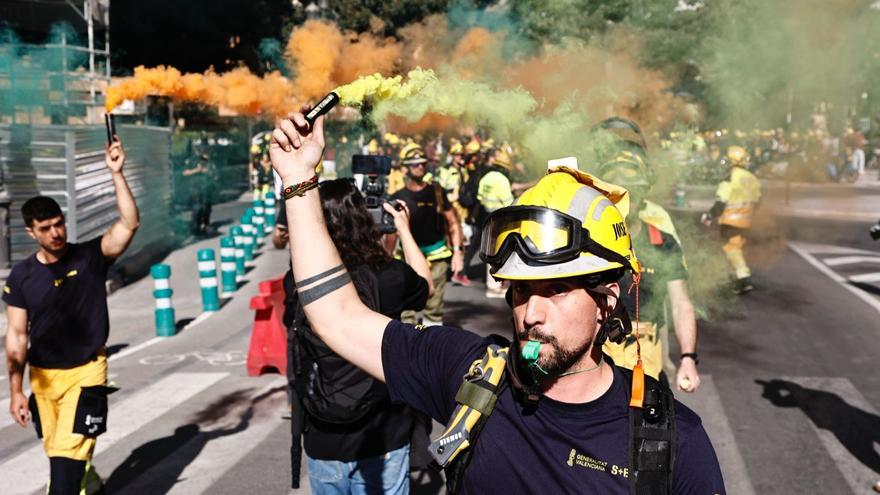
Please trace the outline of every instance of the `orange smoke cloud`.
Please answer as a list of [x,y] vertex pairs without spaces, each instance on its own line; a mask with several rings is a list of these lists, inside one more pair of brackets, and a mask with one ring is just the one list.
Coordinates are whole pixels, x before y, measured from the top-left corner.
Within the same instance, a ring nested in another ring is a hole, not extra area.
[[166,96],[178,101],[199,102],[229,109],[242,114],[253,115],[264,113],[270,115],[283,115],[292,108],[293,102],[290,84],[286,79],[276,72],[271,73],[262,78],[253,74],[245,68],[238,68],[223,74],[218,74],[210,70],[202,74],[190,73],[182,74],[176,68],[161,66],[150,68],[140,66],[135,69],[133,77],[127,78],[108,88],[106,99],[106,107],[109,112],[126,99],[137,100],[149,95]]
[[292,32],[285,54],[288,63],[296,74],[293,83],[295,93],[300,100],[307,101],[318,99],[337,87],[350,82],[361,76],[377,73],[388,75],[392,74],[401,52],[401,46],[392,39],[382,39],[368,33],[341,32],[335,25],[325,21],[312,20],[307,22]]

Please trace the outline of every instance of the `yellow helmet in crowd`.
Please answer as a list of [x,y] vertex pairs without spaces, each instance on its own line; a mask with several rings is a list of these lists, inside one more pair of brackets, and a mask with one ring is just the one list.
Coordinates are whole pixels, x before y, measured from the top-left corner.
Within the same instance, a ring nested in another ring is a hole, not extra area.
[[503,149],[499,149],[494,152],[493,156],[492,165],[498,166],[508,170],[512,170],[512,160],[511,156],[508,152]]
[[400,141],[400,137],[392,133],[389,132],[384,134],[383,138],[385,142],[393,146],[399,145]]
[[628,210],[628,195],[626,189],[599,180],[588,174],[563,167],[554,169],[520,197],[513,206],[502,208],[490,214],[484,225],[480,256],[491,268],[490,272],[496,279],[517,280],[539,280],[598,274],[612,270],[625,270],[640,271],[621,209]]
[[448,153],[451,155],[459,155],[463,154],[464,150],[463,146],[459,141],[455,140],[456,141],[452,141]]
[[400,150],[399,156],[401,163],[408,166],[428,162],[424,149],[417,143],[412,142],[406,145]]
[[747,165],[750,157],[748,151],[743,147],[734,145],[727,148],[727,157],[731,166],[738,166],[743,167]]
[[474,154],[479,153],[481,148],[479,142],[475,139],[471,139],[465,147],[465,154]]

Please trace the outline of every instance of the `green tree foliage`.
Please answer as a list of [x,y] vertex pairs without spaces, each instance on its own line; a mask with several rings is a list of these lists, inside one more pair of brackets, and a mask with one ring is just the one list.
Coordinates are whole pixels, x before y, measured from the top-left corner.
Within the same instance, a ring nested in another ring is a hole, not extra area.
[[448,0],[338,0],[332,2],[330,6],[334,15],[334,19],[341,28],[358,32],[370,31],[376,28],[375,24],[370,24],[374,18],[382,21],[382,34],[394,35],[398,29],[414,22],[418,22],[428,15],[446,11],[452,2]]

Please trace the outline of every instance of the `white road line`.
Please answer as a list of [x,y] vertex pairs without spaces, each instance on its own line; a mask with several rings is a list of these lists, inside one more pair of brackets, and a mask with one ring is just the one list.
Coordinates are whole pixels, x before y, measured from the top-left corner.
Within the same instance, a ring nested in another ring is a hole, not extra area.
[[797,245],[804,250],[812,254],[833,255],[860,255],[877,256],[876,252],[860,249],[847,247],[801,242],[797,242]]
[[108,359],[108,361],[113,361],[137,352],[143,349],[151,346],[168,338],[169,337],[155,337],[149,340],[130,348],[121,351],[112,355]]
[[880,281],[880,272],[871,272],[873,273],[868,273],[849,276],[848,278],[851,282],[864,283],[871,283]]
[[789,242],[787,246],[806,261],[844,288],[871,306],[880,313],[880,300],[863,291],[856,287],[851,286],[845,278],[839,275],[825,265],[813,256],[805,251],[793,242]]
[[[811,418],[809,423],[819,437],[829,456],[833,461],[854,493],[865,493],[877,482],[878,474],[858,460],[838,439],[833,431],[827,430],[827,418],[833,416],[843,422],[856,420],[851,416],[844,417],[846,405],[859,409],[853,414],[872,415],[876,417],[878,413],[848,379],[831,377],[784,377],[784,379],[809,389],[836,395],[846,403],[841,405],[835,398],[830,398],[834,403],[825,404],[835,410],[821,412],[825,420],[822,427],[816,425],[815,421]],[[817,404],[808,396],[798,397],[801,393],[811,394],[809,392],[792,391],[799,404],[808,404],[812,400],[814,408]],[[861,431],[866,436],[876,435],[877,431]],[[840,423],[838,427],[849,428],[856,425]],[[870,423],[866,421],[859,425],[867,428]],[[873,446],[868,442],[869,449]]]
[[847,264],[866,263],[880,263],[880,256],[840,256],[842,257],[824,258],[822,260],[827,266],[838,266]]
[[721,468],[727,492],[731,494],[755,495],[755,491],[751,483],[749,474],[737,444],[723,407],[720,396],[712,379],[711,375],[700,375],[701,383],[699,390],[693,394],[681,393],[675,394],[677,399],[695,411],[700,416],[705,429],[715,449]]
[[[145,426],[182,403],[226,377],[228,373],[175,373],[168,376],[116,404],[111,402],[108,418],[108,428],[106,433],[98,438],[95,451],[95,456],[125,437]],[[4,494],[8,495],[29,494],[44,487],[49,475],[47,460],[41,445],[37,445],[0,464],[0,471],[3,475]]]
[[[265,386],[249,395],[243,405],[234,409],[215,425],[200,425],[201,434],[179,448],[159,464],[143,474],[123,489],[127,493],[154,493],[157,485],[168,487],[168,476],[175,475],[177,481],[167,493],[185,495],[211,493],[212,486],[222,477],[285,422],[279,417],[287,406],[286,393],[281,389],[254,406],[253,414],[243,430],[223,435],[224,430],[233,430],[239,426],[239,421],[256,398],[285,385],[285,379],[274,378]],[[182,472],[178,472],[182,457],[192,456],[194,452],[198,455],[186,465]]]

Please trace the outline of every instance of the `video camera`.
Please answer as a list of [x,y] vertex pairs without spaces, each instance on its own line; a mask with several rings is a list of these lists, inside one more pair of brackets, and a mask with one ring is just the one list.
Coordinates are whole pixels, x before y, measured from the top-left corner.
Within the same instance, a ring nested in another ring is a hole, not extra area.
[[[387,202],[386,185],[386,179],[391,169],[391,158],[387,156],[373,155],[352,155],[352,172],[355,177],[355,181],[364,197],[367,208],[381,233],[387,234],[396,232],[393,216],[384,210],[382,205]],[[394,204],[395,208],[399,210],[401,206]]]

